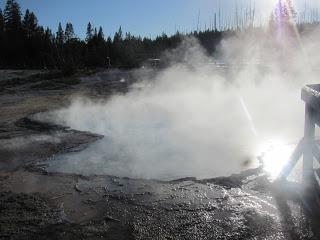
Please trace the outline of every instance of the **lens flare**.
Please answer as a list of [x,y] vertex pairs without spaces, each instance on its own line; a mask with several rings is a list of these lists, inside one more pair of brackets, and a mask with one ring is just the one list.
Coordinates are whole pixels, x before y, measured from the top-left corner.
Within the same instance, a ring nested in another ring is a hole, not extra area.
[[276,3],[276,8],[275,13],[277,17],[277,35],[278,41],[282,42],[285,41],[286,37],[287,37],[288,31],[286,31],[286,27],[290,26],[293,32],[293,35],[295,38],[299,47],[305,62],[304,67],[305,69],[310,71],[311,70],[310,65],[311,67],[311,64],[308,57],[308,54],[303,44],[303,43],[300,32],[299,33],[298,25],[296,17],[296,12],[293,5],[292,1],[286,0],[279,0],[277,4]]
[[256,138],[257,136],[258,138],[258,133],[257,131],[251,115],[245,101],[244,101],[243,97],[239,95],[239,97],[242,108],[243,109],[246,116],[252,132]]

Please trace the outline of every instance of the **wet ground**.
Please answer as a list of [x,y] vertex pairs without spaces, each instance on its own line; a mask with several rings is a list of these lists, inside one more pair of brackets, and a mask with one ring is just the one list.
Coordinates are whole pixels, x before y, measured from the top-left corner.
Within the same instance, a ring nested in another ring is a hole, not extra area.
[[297,184],[281,183],[271,183],[260,169],[249,170],[237,175],[204,180],[188,178],[171,181],[163,181],[121,178],[101,175],[87,176],[48,172],[41,163],[54,155],[81,150],[103,136],[85,132],[75,131],[64,126],[52,125],[31,120],[30,116],[35,113],[53,110],[68,105],[72,96],[83,95],[93,98],[107,98],[114,92],[126,92],[134,73],[126,71],[115,71],[83,77],[77,76],[72,80],[57,80],[60,87],[48,85],[46,80],[40,79],[32,81],[27,81],[33,73],[26,74],[18,72],[2,73],[0,85],[0,239],[319,239],[319,215],[313,201],[302,195],[302,191]]

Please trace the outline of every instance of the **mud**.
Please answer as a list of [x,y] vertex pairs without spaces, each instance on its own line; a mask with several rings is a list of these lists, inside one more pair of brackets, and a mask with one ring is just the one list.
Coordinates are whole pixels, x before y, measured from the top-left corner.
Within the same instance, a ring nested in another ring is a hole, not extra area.
[[[253,169],[232,176],[200,180],[191,177],[172,181],[162,181],[124,178],[97,175],[87,176],[49,172],[41,163],[58,154],[82,150],[91,143],[103,137],[92,133],[76,131],[64,126],[52,125],[35,121],[31,116],[35,113],[52,110],[68,105],[71,97],[79,95],[85,95],[92,98],[101,97],[107,98],[114,92],[126,92],[131,82],[135,81],[134,72],[124,71],[114,71],[85,77],[78,76],[77,83],[61,89],[48,89],[45,82],[37,80],[37,91],[26,81],[21,81],[23,86],[12,84],[1,91],[0,99],[0,239],[319,239],[319,211],[316,204],[304,195],[297,184],[281,183],[270,183],[261,169]],[[2,82],[9,78],[1,75]]]

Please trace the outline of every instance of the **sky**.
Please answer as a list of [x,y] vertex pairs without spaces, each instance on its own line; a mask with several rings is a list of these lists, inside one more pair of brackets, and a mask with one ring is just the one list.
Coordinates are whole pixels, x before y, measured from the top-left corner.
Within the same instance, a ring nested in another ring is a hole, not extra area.
[[[170,35],[178,30],[182,32],[188,32],[192,30],[201,29],[210,26],[210,22],[213,22],[214,14],[218,12],[219,4],[221,9],[221,18],[228,19],[235,15],[235,9],[244,9],[247,7],[255,5],[257,14],[256,21],[264,21],[269,15],[278,0],[18,0],[21,6],[23,12],[28,8],[35,12],[40,24],[51,28],[55,33],[59,22],[64,25],[68,22],[72,22],[76,33],[81,38],[85,37],[86,26],[89,21],[93,23],[95,27],[102,26],[106,36],[113,36],[114,32],[118,30],[121,25],[124,32],[130,32],[136,35],[154,37],[164,32]],[[309,8],[320,8],[320,0],[294,0],[295,5],[299,10],[303,9],[306,1]],[[0,6],[3,10],[5,4],[5,0],[0,0]]]

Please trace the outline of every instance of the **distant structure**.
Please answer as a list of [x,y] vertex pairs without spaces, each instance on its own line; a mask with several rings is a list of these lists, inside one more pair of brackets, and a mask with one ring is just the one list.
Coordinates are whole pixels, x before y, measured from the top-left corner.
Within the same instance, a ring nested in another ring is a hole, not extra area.
[[155,58],[149,58],[147,61],[147,66],[150,67],[155,68],[159,68],[162,66],[162,62],[161,59]]

